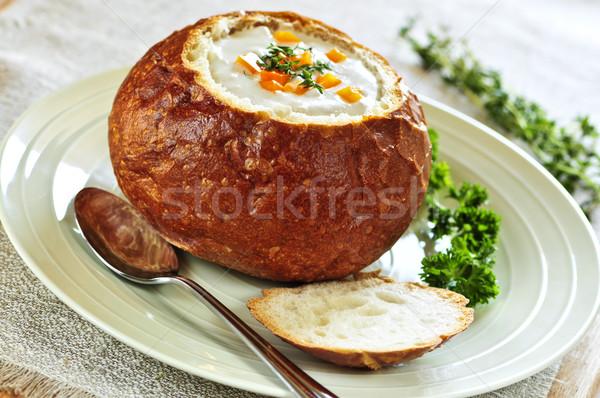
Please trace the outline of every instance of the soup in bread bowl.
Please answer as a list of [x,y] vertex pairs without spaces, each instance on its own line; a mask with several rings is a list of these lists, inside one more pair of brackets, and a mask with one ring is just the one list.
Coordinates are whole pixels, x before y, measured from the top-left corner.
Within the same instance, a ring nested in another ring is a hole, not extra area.
[[129,200],[168,242],[197,256],[250,275],[273,280],[311,282],[345,277],[366,267],[388,250],[407,229],[425,194],[431,165],[431,148],[421,104],[383,57],[359,44],[345,34],[321,22],[289,12],[236,12],[203,19],[178,31],[152,47],[131,70],[118,91],[109,119],[110,157],[119,186]]

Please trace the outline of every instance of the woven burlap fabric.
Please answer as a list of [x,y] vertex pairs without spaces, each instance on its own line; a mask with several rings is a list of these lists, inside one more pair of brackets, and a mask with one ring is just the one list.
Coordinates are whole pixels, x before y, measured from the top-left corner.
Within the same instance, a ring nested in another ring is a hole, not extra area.
[[[459,0],[442,6],[433,0],[420,2],[404,1],[370,1],[367,9],[364,1],[345,2],[343,6],[319,1],[281,2],[275,9],[289,9],[314,17],[319,17],[349,33],[357,40],[381,52],[406,78],[406,82],[416,90],[480,118],[478,112],[454,93],[441,85],[437,77],[422,74],[409,50],[402,47],[396,37],[397,28],[411,15],[421,15],[423,22],[432,26],[445,21],[454,35],[472,39],[476,50],[488,61],[506,72],[509,81],[526,91],[561,117],[595,112],[600,106],[598,92],[586,99],[590,76],[594,76],[597,89],[600,63],[585,63],[585,55],[595,48],[593,43],[578,39],[578,30],[570,36],[562,33],[563,25],[579,18],[578,28],[583,32],[593,25],[589,16],[600,13],[600,6],[587,2],[553,2],[487,1],[482,2]],[[248,397],[256,395],[196,377],[167,366],[117,341],[83,319],[51,293],[28,269],[16,252],[5,233],[0,230],[0,386],[15,388],[29,396],[84,396],[119,397],[136,396],[169,397]],[[225,4],[212,1],[137,1],[16,0],[0,13],[0,131],[3,136],[17,117],[37,100],[61,86],[106,70],[134,63],[152,44],[176,29],[208,15],[239,9],[273,9],[274,5],[267,1],[232,1]],[[490,393],[485,397],[545,397],[558,368],[557,363],[538,374],[512,386]],[[547,94],[556,91],[547,81],[556,73],[566,70],[565,55],[584,69],[560,80],[564,91],[562,105],[550,100]],[[512,55],[532,64],[513,64],[501,56],[502,46],[512,47]],[[529,53],[538,54],[548,66],[532,74],[536,61],[522,56]],[[492,51],[483,41],[493,39],[498,51]],[[545,34],[544,24],[554,24],[551,33]],[[559,57],[554,51],[565,51]]]

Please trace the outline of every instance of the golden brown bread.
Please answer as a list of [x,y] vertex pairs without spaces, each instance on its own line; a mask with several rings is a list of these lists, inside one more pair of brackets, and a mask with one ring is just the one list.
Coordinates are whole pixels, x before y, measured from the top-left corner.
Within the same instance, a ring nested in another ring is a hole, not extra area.
[[378,276],[376,272],[359,274],[357,280],[332,281],[305,285],[294,288],[275,288],[262,290],[263,297],[250,299],[247,305],[252,315],[281,339],[315,356],[341,366],[376,369],[415,359],[433,350],[467,328],[473,320],[473,309],[466,307],[468,301],[464,296],[451,291],[410,282],[399,283]]
[[[110,155],[117,180],[124,194],[148,221],[171,243],[198,256],[254,276],[283,281],[314,281],[340,278],[354,273],[373,262],[392,246],[407,228],[423,197],[427,186],[431,161],[430,144],[421,105],[382,57],[355,43],[346,35],[320,22],[288,12],[238,12],[204,19],[173,34],[150,49],[131,70],[118,91],[109,120]],[[380,79],[380,100],[377,108],[364,115],[323,119],[289,120],[270,111],[257,111],[232,99],[206,76],[206,57],[201,56],[204,43],[253,26],[267,26],[275,30],[281,23],[289,23],[296,30],[329,40],[339,48],[362,58]]]

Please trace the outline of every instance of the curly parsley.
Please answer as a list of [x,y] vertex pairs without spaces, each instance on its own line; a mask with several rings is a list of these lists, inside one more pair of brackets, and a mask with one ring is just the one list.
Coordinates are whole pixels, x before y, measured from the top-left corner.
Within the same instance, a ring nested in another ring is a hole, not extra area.
[[[486,303],[497,296],[499,289],[492,267],[495,263],[495,253],[500,229],[501,217],[492,210],[481,207],[488,202],[488,191],[477,184],[465,182],[458,188],[452,181],[448,164],[438,160],[438,135],[435,130],[429,129],[432,146],[433,161],[429,186],[425,201],[428,211],[428,219],[430,227],[430,239],[437,241],[450,238],[450,246],[446,251],[436,253],[422,260],[421,280],[432,286],[444,288],[460,293],[470,300],[469,306]],[[454,203],[453,208],[446,204],[450,199]]]

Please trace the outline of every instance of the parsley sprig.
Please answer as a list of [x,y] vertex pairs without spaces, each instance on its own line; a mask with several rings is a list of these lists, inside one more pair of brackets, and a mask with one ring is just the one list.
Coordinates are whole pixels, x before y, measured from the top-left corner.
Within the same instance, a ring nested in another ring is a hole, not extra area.
[[308,88],[315,88],[323,95],[323,87],[313,79],[313,73],[316,72],[323,74],[323,70],[332,70],[332,65],[328,62],[323,62],[319,60],[315,61],[312,65],[306,64],[299,65],[300,59],[293,60],[295,56],[299,55],[295,51],[308,51],[312,53],[312,48],[303,48],[298,45],[294,47],[278,45],[271,43],[267,48],[268,52],[260,57],[261,61],[257,63],[267,71],[271,71],[275,70],[289,75],[292,77],[298,77],[302,79],[301,86]]
[[[497,296],[499,290],[493,268],[501,221],[501,217],[492,210],[483,207],[488,201],[488,191],[479,185],[465,182],[458,188],[452,181],[449,165],[444,161],[438,161],[438,134],[434,129],[428,129],[432,144],[432,154],[433,162],[428,190],[425,201],[428,211],[428,219],[430,227],[430,239],[437,242],[448,238],[451,246],[444,251],[435,253],[422,260],[421,280],[432,286],[444,288],[460,293],[470,300],[469,306],[486,303]],[[451,199],[453,208],[447,204]]]
[[595,150],[599,134],[597,130],[590,122],[588,117],[579,117],[566,126],[559,126],[557,122],[549,118],[540,105],[506,89],[499,72],[482,65],[469,50],[464,41],[456,43],[449,38],[442,38],[432,32],[428,32],[424,41],[417,40],[412,33],[415,21],[411,20],[400,32],[400,36],[409,42],[413,50],[421,59],[422,67],[426,70],[438,70],[446,83],[457,88],[473,102],[486,111],[489,118],[507,132],[508,135],[525,143],[543,166],[572,194],[577,198],[581,208],[588,216],[600,203],[600,156]]

